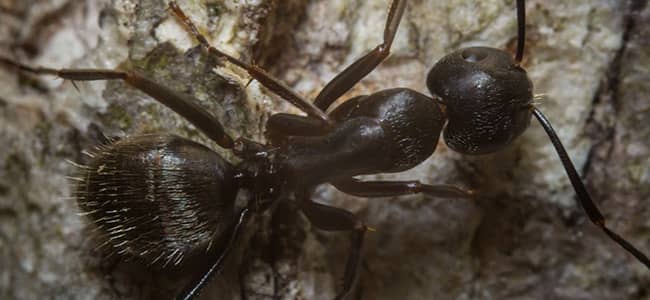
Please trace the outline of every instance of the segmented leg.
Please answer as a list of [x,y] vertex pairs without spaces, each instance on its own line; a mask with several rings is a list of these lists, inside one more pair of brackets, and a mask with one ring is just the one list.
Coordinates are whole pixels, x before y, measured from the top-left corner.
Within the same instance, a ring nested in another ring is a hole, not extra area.
[[122,80],[131,86],[145,93],[153,98],[157,101],[173,110],[187,120],[211,139],[221,146],[228,149],[233,147],[234,141],[225,131],[218,119],[199,105],[197,100],[187,95],[181,94],[153,81],[145,76],[134,71],[124,71],[101,69],[55,69],[43,67],[31,67],[4,57],[0,57],[0,64],[4,64],[18,69],[25,72],[43,75],[53,75],[65,79],[76,81],[113,80]]
[[350,178],[333,182],[332,183],[336,188],[345,193],[361,197],[388,197],[422,193],[428,196],[446,198],[471,198],[475,193],[471,190],[467,190],[451,185],[432,185],[424,184],[418,181],[362,181]]
[[407,0],[394,0],[390,7],[384,30],[383,42],[367,54],[357,60],[336,76],[323,88],[317,97],[314,102],[317,107],[326,112],[330,105],[373,70],[388,56],[400,22],[406,6]]
[[201,291],[210,280],[221,272],[223,268],[225,260],[232,250],[234,246],[238,241],[242,231],[250,218],[251,212],[247,207],[240,212],[238,220],[234,227],[231,235],[225,247],[219,256],[212,262],[207,270],[199,277],[195,279],[187,286],[183,290],[176,298],[179,300],[189,300],[196,299],[199,295]]
[[352,240],[344,274],[342,290],[337,294],[336,299],[343,299],[351,290],[358,273],[358,266],[361,259],[361,253],[363,240],[367,227],[358,220],[355,215],[345,210],[338,208],[316,203],[308,200],[302,202],[300,208],[308,219],[316,228],[327,231],[352,231]]
[[240,265],[239,270],[238,276],[240,295],[240,300],[248,300],[247,291],[245,284],[246,274],[243,270],[245,270],[247,265],[245,262],[244,264]]
[[274,145],[279,145],[284,143],[289,136],[312,136],[323,135],[328,131],[329,127],[322,124],[319,120],[309,117],[283,113],[279,113],[271,116],[266,125],[266,135],[269,141]]
[[189,17],[188,18],[174,0],[169,3],[169,8],[186,27],[188,30],[202,46],[206,48],[209,53],[224,59],[231,63],[236,65],[247,71],[251,77],[258,81],[268,89],[297,107],[306,113],[310,116],[315,118],[326,124],[331,123],[328,116],[311,102],[307,101],[288,87],[283,83],[256,65],[247,63],[240,60],[213,47],[207,40],[198,30]]

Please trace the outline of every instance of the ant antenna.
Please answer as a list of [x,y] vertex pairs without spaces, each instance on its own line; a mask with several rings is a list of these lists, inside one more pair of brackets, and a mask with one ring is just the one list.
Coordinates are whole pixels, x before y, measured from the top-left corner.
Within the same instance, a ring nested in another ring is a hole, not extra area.
[[525,36],[525,0],[517,0],[517,12],[518,34],[517,47],[515,59],[517,63],[520,63],[522,60],[524,52]]
[[633,246],[628,242],[605,226],[605,220],[602,214],[597,207],[586,190],[583,183],[566,151],[551,125],[542,112],[535,107],[531,105],[533,113],[546,132],[556,151],[561,161],[575,191],[579,202],[592,222],[603,230],[609,237],[639,260],[648,268],[650,268],[650,259],[644,254]]

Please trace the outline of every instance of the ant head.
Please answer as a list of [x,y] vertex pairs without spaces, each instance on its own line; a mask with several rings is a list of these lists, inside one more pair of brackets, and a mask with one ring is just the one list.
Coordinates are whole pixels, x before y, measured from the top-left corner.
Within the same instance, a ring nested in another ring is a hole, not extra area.
[[430,71],[427,77],[427,85],[430,92],[446,106],[449,121],[444,133],[445,140],[449,147],[460,153],[469,154],[484,154],[498,151],[507,145],[527,128],[531,118],[532,84],[527,75],[526,71],[519,66],[509,53],[498,49],[483,47],[472,47],[458,50],[442,58]]

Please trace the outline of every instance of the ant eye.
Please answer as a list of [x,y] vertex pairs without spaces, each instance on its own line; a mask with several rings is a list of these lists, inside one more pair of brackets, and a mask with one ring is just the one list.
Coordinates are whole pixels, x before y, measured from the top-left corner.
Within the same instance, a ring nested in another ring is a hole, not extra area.
[[483,49],[477,48],[467,48],[461,53],[462,57],[465,61],[475,63],[480,61],[486,58],[488,54],[484,51],[480,51]]

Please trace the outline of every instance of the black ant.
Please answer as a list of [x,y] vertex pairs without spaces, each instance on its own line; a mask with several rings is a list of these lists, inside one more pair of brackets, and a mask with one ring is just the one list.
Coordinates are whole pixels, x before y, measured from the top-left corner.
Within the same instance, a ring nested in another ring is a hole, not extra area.
[[[593,202],[560,141],[545,116],[533,105],[532,84],[521,64],[524,52],[525,30],[524,0],[517,0],[518,38],[515,58],[503,50],[481,47],[461,49],[444,57],[432,68],[427,77],[427,85],[433,98],[405,88],[390,89],[349,99],[325,114],[334,102],[369,73],[387,57],[406,5],[407,0],[396,0],[391,4],[385,27],[383,43],[345,69],[326,85],[312,103],[302,98],[256,65],[245,62],[213,48],[174,1],[168,7],[208,52],[245,70],[256,80],[307,114],[302,116],[281,113],[272,115],[267,124],[269,143],[263,144],[243,138],[233,138],[225,132],[220,122],[193,99],[175,92],[134,71],[33,68],[0,56],[0,62],[31,73],[55,75],[68,80],[81,81],[118,79],[143,92],[175,111],[223,148],[230,150],[243,161],[235,166],[203,145],[170,134],[155,134],[126,138],[103,147],[85,168],[82,181],[77,188],[79,206],[97,226],[120,255],[137,258],[149,263],[176,262],[205,250],[216,239],[225,239],[224,247],[204,271],[179,294],[179,299],[194,299],[212,276],[219,273],[243,229],[256,214],[273,209],[283,200],[293,199],[312,225],[324,231],[352,231],[353,240],[345,268],[343,288],[335,298],[340,299],[348,294],[356,277],[364,235],[369,228],[348,211],[310,201],[310,194],[317,185],[328,182],[347,194],[365,197],[395,196],[418,193],[439,197],[472,197],[475,192],[448,185],[431,185],[413,181],[363,181],[353,178],[358,175],[399,172],[411,169],[433,154],[441,131],[449,148],[464,154],[485,154],[501,150],[526,130],[533,115],[544,128],[559,156],[581,204],[591,221],[648,268],[650,261],[645,255],[607,227],[603,216]],[[248,190],[252,196],[247,206],[238,212],[234,212],[234,200],[239,190]]]

